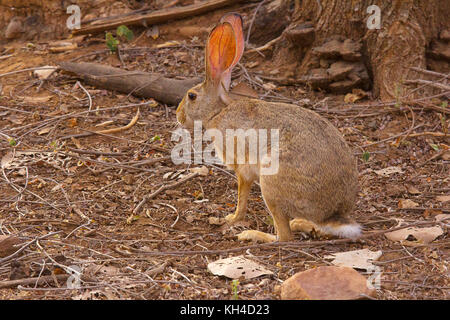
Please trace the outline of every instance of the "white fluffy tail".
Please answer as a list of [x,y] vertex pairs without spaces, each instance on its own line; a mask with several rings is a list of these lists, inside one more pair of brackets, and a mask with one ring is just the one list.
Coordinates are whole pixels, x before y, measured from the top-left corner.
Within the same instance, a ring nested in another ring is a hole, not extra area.
[[339,225],[335,224],[320,225],[319,227],[321,232],[328,234],[337,236],[343,238],[358,239],[361,235],[361,227],[359,224],[355,223],[350,223],[352,224],[343,224]]

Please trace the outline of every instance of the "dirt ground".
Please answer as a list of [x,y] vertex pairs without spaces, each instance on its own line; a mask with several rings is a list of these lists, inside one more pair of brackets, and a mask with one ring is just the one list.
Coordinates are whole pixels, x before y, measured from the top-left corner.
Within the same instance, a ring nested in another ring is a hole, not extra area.
[[[430,243],[423,243],[410,237],[404,242],[391,241],[381,233],[355,241],[342,241],[310,234],[296,233],[296,242],[285,246],[270,246],[240,242],[235,236],[246,228],[274,233],[273,224],[256,185],[252,189],[247,220],[232,227],[210,217],[221,218],[234,212],[237,198],[237,183],[232,172],[221,166],[208,166],[207,175],[200,175],[159,193],[133,214],[134,208],[148,195],[189,175],[188,165],[174,165],[169,156],[173,147],[171,136],[176,127],[175,107],[89,86],[69,74],[57,70],[48,80],[39,80],[29,71],[6,75],[5,73],[71,60],[102,63],[130,70],[161,72],[168,76],[189,77],[203,74],[203,36],[187,38],[170,31],[188,22],[173,22],[156,41],[146,36],[144,29],[134,29],[136,40],[122,44],[121,59],[109,53],[101,36],[84,37],[77,49],[59,53],[48,52],[52,41],[27,42],[13,41],[0,48],[0,81],[2,88],[0,100],[0,159],[6,162],[6,155],[16,152],[16,165],[3,170],[0,179],[0,235],[15,234],[23,244],[32,241],[15,259],[0,264],[0,285],[6,280],[59,275],[61,280],[50,279],[43,283],[24,283],[19,287],[0,289],[1,299],[233,299],[231,279],[212,275],[207,268],[208,263],[222,258],[244,254],[272,271],[274,275],[240,281],[237,289],[238,299],[280,299],[278,285],[295,273],[331,263],[324,257],[333,253],[366,248],[384,253],[375,263],[382,271],[380,287],[376,299],[448,299],[450,291],[448,221],[436,222],[436,215],[450,213],[448,138],[439,134],[447,130],[449,121],[440,113],[419,103],[387,105],[367,97],[354,104],[344,103],[344,96],[314,91],[302,86],[258,85],[258,76],[270,74],[272,66],[256,54],[244,57],[243,64],[254,81],[250,82],[238,68],[236,81],[244,81],[267,100],[294,102],[316,111],[328,119],[340,130],[358,158],[360,190],[354,217],[363,227],[366,235],[396,227],[400,221],[406,224],[419,222],[424,226],[440,226],[445,232]],[[64,266],[78,266],[83,269],[82,290],[67,290]],[[140,113],[137,123],[129,129],[118,133],[81,136],[77,134],[124,126],[132,120],[139,107]],[[219,11],[190,22],[217,21],[223,11]],[[179,45],[155,50],[155,45],[177,40]],[[440,106],[445,100],[429,100],[427,106]],[[381,173],[377,170],[394,167],[395,172]]]

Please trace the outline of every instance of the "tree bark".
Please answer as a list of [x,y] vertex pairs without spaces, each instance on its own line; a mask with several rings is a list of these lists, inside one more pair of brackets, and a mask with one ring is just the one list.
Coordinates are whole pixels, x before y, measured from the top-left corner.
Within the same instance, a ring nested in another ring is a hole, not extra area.
[[[384,100],[394,99],[405,94],[407,89],[403,80],[418,78],[419,73],[410,67],[428,68],[444,73],[449,72],[449,43],[446,39],[450,24],[450,6],[447,0],[354,0],[350,1],[332,0],[295,0],[295,9],[292,22],[285,32],[293,47],[286,50],[285,43],[280,43],[277,55],[287,61],[291,61],[293,54],[299,65],[295,71],[295,76],[302,77],[308,76],[314,79],[322,79],[322,82],[312,82],[317,86],[333,90],[333,83],[330,79],[324,80],[334,62],[347,61],[359,68],[364,65],[370,78],[374,94]],[[367,12],[367,8],[372,5],[380,7],[381,19],[380,29],[369,29],[368,26],[373,12]],[[344,89],[347,83],[351,89],[351,78],[341,78],[334,87]],[[416,95],[432,94],[434,89],[427,85],[421,90],[415,91]],[[353,72],[354,83],[364,86],[364,81],[356,81],[358,74]],[[337,74],[343,73],[348,65],[341,64]]]

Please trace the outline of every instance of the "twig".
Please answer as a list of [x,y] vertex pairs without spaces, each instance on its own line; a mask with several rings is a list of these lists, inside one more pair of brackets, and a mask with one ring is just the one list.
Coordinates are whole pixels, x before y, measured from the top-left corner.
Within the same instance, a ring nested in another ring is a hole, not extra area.
[[[294,241],[284,242],[276,242],[256,244],[238,247],[229,249],[207,250],[202,251],[198,250],[194,251],[193,250],[171,251],[148,251],[135,249],[136,253],[155,256],[169,256],[198,255],[209,255],[226,254],[243,251],[250,249],[260,248],[281,247],[305,247],[327,245],[341,244],[358,241],[382,235],[386,233],[406,228],[432,224],[436,224],[436,221],[422,221],[402,226],[376,232],[368,233],[355,240],[349,239],[343,239],[319,241],[301,242]],[[440,221],[450,220],[447,218]]]
[[133,211],[133,214],[137,214],[138,212],[145,203],[149,200],[160,194],[162,192],[169,189],[174,188],[193,178],[197,177],[200,174],[196,173],[193,173],[181,179],[180,180],[168,185],[163,185],[151,194],[147,196],[144,197],[141,201],[135,208]]
[[253,53],[255,52],[259,53],[260,51],[264,51],[270,49],[274,44],[278,42],[283,38],[283,34],[280,35],[280,36],[268,42],[264,45],[263,46],[245,51],[245,53]]
[[61,274],[57,275],[50,275],[46,276],[29,278],[13,280],[1,281],[0,284],[0,289],[3,288],[12,288],[21,285],[44,284],[45,283],[54,281],[55,277],[58,280],[64,281],[68,279],[70,276],[69,274]]
[[252,20],[250,22],[247,33],[246,39],[245,41],[246,45],[248,45],[250,36],[251,34],[252,27],[255,20],[257,14],[260,8],[266,1],[267,0],[262,0],[257,6],[252,17]]
[[57,139],[60,140],[64,140],[72,138],[77,138],[90,136],[96,134],[106,134],[115,133],[127,130],[129,129],[137,123],[140,114],[139,107],[136,114],[133,118],[128,124],[122,127],[108,129],[97,131],[91,131],[84,133],[65,136]]
[[431,81],[427,80],[419,79],[416,79],[412,80],[405,80],[404,82],[407,84],[422,84],[431,86],[439,89],[448,91],[450,90],[450,86],[436,82]]
[[29,68],[13,71],[1,74],[0,73],[0,78],[6,76],[19,73],[30,71],[41,70],[51,69],[55,69],[55,71],[59,70],[59,68],[57,67],[36,67],[32,68]]
[[450,74],[445,74],[433,71],[423,69],[416,67],[409,68],[415,71],[430,75],[437,76],[437,77],[450,78]]
[[[33,244],[40,240],[50,237],[57,234],[61,233],[63,231],[58,231],[56,232],[50,233],[34,239],[31,241],[22,246],[22,247],[12,254],[8,256],[1,259],[0,260],[0,265],[12,259],[28,247]],[[1,285],[0,287],[1,289]]]
[[90,94],[82,85],[78,80],[76,83],[76,85],[77,85],[85,92],[89,100],[89,106],[88,111],[91,111],[92,107],[92,99]]

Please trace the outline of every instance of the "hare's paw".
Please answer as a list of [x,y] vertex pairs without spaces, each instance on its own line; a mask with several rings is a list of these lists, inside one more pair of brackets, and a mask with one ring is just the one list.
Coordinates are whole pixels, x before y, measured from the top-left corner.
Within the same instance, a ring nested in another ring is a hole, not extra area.
[[255,230],[246,230],[237,235],[238,239],[239,240],[243,241],[247,240],[259,242],[275,242],[277,239],[275,235],[273,235]]
[[290,227],[292,231],[297,231],[306,233],[310,234],[314,232],[318,232],[319,231],[319,227],[317,225],[310,221],[299,218],[290,221]]
[[225,219],[228,224],[232,224],[242,220],[244,219],[242,218],[236,214],[230,214],[226,216]]

